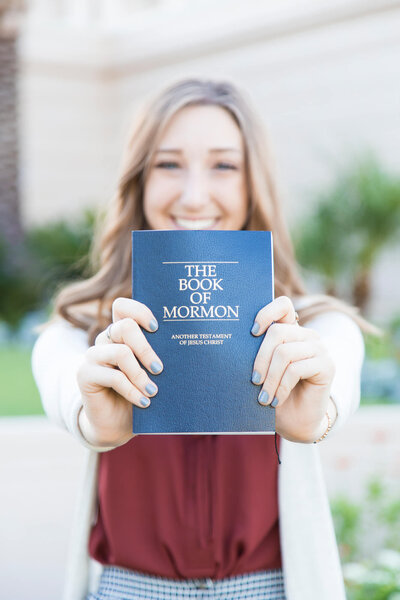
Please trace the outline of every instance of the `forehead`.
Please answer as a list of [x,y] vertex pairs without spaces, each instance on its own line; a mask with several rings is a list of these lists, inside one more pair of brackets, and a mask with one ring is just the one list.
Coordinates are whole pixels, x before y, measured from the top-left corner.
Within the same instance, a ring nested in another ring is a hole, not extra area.
[[169,121],[161,135],[158,148],[174,148],[188,146],[195,146],[207,148],[224,148],[228,147],[243,151],[243,141],[241,132],[234,119],[228,111],[218,106],[208,105],[202,106],[190,106],[180,109]]

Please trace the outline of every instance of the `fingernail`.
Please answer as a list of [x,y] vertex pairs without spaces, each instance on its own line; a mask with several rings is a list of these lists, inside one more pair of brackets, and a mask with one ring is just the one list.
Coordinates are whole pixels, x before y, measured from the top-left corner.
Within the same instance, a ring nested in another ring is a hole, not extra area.
[[258,402],[262,404],[267,404],[269,396],[267,392],[263,390],[264,391],[261,391],[258,397]]
[[271,406],[274,407],[276,407],[278,404],[278,400],[275,396],[272,402],[271,401]]
[[253,334],[257,334],[260,328],[259,324],[256,321],[253,325],[252,330],[251,328],[251,333]]
[[158,373],[162,370],[162,366],[159,362],[155,361],[154,360],[151,364],[151,369],[154,373]]
[[140,399],[140,404],[144,407],[148,407],[150,404],[150,400],[147,398],[143,396]]
[[261,379],[261,377],[260,373],[255,370],[254,370],[252,374],[252,379],[251,377],[252,383],[256,384],[260,383]]
[[146,390],[149,395],[152,395],[156,393],[157,389],[155,385],[151,383],[150,383],[145,386],[145,388]]
[[158,328],[158,323],[156,319],[152,319],[149,324],[151,331],[156,331]]

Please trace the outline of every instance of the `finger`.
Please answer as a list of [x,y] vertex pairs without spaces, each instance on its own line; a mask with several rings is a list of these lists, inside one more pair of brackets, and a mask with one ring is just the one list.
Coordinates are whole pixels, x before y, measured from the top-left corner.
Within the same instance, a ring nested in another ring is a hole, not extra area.
[[122,371],[108,367],[95,364],[91,364],[83,371],[79,371],[78,378],[81,390],[89,395],[94,394],[104,388],[111,388],[127,401],[141,408],[147,408],[150,404],[150,399],[142,395],[139,389],[133,385]]
[[132,351],[127,345],[121,344],[105,345],[93,346],[87,350],[87,358],[89,362],[102,365],[118,367],[139,390],[146,396],[153,396],[157,393],[158,389],[155,383],[151,381],[146,372],[140,365]]
[[292,302],[288,296],[280,296],[260,309],[256,315],[251,332],[254,335],[258,336],[265,332],[273,322],[279,322],[284,323],[297,324],[296,317],[296,312]]
[[154,314],[145,304],[131,298],[119,297],[113,301],[112,308],[112,318],[113,322],[128,318],[134,319],[140,326],[151,332],[158,330],[158,323]]
[[268,371],[275,348],[281,344],[297,341],[298,342],[302,341],[319,340],[319,334],[313,330],[308,328],[281,323],[273,323],[268,329],[258,351],[253,365],[252,382],[257,385],[262,384]]
[[[258,398],[260,403],[266,405],[271,404],[277,396],[278,390],[280,390],[278,400],[285,399],[289,396],[294,386],[289,388],[285,387],[292,383],[292,379],[285,378],[285,374],[292,363],[314,357],[317,353],[317,348],[314,342],[306,341],[304,342],[294,342],[281,344],[276,347],[273,353],[266,377]],[[299,381],[297,380],[294,385]]]
[[[290,389],[289,396],[300,380],[310,380],[310,382],[315,378],[319,378],[323,367],[323,362],[321,358],[317,356],[292,363],[288,366],[282,379],[285,379],[283,386]],[[288,397],[283,391],[281,394],[280,385],[275,393],[274,399],[271,405],[275,407],[282,406]]]
[[112,338],[111,337],[111,331],[113,323],[112,323],[107,326],[105,330],[101,331],[96,337],[94,343],[95,346],[100,345],[112,344],[114,343]]
[[[147,340],[138,323],[133,319],[128,317],[113,323],[111,328],[112,344],[124,344],[128,346],[143,365],[148,370],[154,374],[158,374],[163,370],[163,366],[162,362]],[[96,346],[100,344],[98,342]]]
[[[112,323],[126,318],[130,318],[136,321],[141,326],[151,333],[158,329],[158,323],[156,318],[150,309],[144,304],[129,298],[120,297],[115,299],[112,305]],[[114,343],[111,334],[112,324],[103,331],[98,334],[95,341],[95,344],[107,344]]]

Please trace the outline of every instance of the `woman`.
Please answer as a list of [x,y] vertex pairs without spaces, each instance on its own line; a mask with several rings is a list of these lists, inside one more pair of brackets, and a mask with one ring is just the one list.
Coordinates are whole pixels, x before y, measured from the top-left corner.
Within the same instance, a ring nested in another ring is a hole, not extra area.
[[[33,352],[33,369],[46,412],[89,449],[85,479],[78,508],[76,532],[72,539],[65,598],[73,600],[108,598],[189,598],[345,599],[337,548],[315,445],[339,428],[358,406],[360,374],[364,350],[361,330],[376,331],[354,309],[331,297],[307,295],[297,269],[290,239],[284,222],[261,125],[243,97],[232,84],[187,79],[164,90],[137,120],[128,147],[118,189],[105,215],[105,222],[93,248],[94,276],[61,291],[56,299],[54,319],[39,337]],[[276,406],[276,427],[282,464],[278,467],[271,436],[132,436],[132,403],[145,410],[157,392],[157,374],[163,370],[162,356],[157,356],[141,330],[154,331],[159,327],[151,308],[131,299],[130,231],[134,229],[173,229],[272,230],[274,238],[276,300],[261,308],[249,326],[249,335],[264,336],[249,377],[260,388],[259,403]]]

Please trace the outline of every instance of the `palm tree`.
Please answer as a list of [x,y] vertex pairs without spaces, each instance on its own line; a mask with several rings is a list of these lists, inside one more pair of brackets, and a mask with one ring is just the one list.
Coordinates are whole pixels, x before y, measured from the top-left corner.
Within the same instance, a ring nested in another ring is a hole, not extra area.
[[18,180],[18,150],[17,109],[18,104],[17,91],[17,53],[16,48],[17,32],[17,19],[9,20],[11,14],[16,18],[16,9],[21,9],[18,3],[0,0],[0,87],[2,91],[0,98],[0,235],[9,247],[10,261],[18,254],[23,235],[20,214]]
[[383,248],[399,240],[400,226],[400,179],[389,176],[370,155],[359,166],[355,173],[348,177],[349,192],[354,210],[355,244],[356,253],[355,258],[355,264],[356,268],[353,287],[353,299],[357,306],[364,308],[370,295],[372,268]]
[[400,225],[400,178],[387,174],[372,154],[368,153],[359,159],[354,167],[350,168],[339,174],[333,185],[320,195],[313,212],[308,215],[294,234],[295,244],[300,264],[321,274],[324,280],[326,292],[334,295],[339,278],[345,276],[351,287],[353,303],[363,310],[368,302],[371,290],[371,272],[374,264],[383,248],[399,239]]

